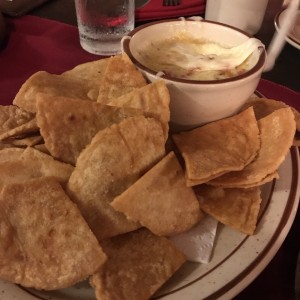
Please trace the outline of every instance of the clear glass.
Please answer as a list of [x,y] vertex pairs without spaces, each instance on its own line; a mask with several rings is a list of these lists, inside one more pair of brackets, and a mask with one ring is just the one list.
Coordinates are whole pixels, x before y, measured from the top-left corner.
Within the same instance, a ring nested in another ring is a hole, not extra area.
[[91,53],[99,55],[108,56],[117,54],[121,52],[121,41],[122,37],[129,33],[134,27],[134,13],[135,7],[134,0],[75,0],[75,4],[80,42],[82,48]]

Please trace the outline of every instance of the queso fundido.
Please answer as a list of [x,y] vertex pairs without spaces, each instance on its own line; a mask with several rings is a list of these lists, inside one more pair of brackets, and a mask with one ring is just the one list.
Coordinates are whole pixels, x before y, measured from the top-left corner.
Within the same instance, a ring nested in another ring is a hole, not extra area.
[[[213,52],[218,50],[220,55],[220,49],[226,49],[225,46],[205,39],[197,39],[184,33],[179,33],[178,35],[165,39],[150,42],[144,47],[139,52],[140,61],[148,68],[157,72],[162,72],[166,75],[177,78],[193,80],[218,80],[233,77],[241,74],[247,71],[250,67],[247,59],[240,65],[234,68],[224,68],[221,70],[204,70],[197,66],[193,68],[187,67],[195,57],[201,57],[201,55],[207,60],[210,60],[210,64],[213,60],[218,61],[218,55]],[[203,55],[204,47],[206,52],[208,48],[212,50],[212,55],[206,56],[204,57]]]

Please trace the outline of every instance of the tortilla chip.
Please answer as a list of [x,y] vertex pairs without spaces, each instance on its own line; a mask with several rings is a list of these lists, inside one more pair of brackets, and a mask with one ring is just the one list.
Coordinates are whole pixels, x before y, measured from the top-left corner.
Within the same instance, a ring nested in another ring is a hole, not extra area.
[[24,152],[24,149],[15,147],[11,147],[9,148],[1,149],[0,152],[0,163],[2,162],[9,161],[18,160],[23,152]]
[[36,112],[36,99],[38,93],[43,93],[48,94],[54,96],[64,96],[84,100],[96,100],[89,97],[89,93],[95,88],[92,82],[75,77],[71,78],[69,76],[55,75],[44,71],[40,71],[33,74],[22,86],[12,103],[28,111],[32,112]]
[[65,288],[85,279],[97,271],[106,259],[106,256],[77,208],[67,196],[58,182],[51,178],[41,178],[4,187],[0,195],[0,271],[0,278],[28,287],[49,290]]
[[135,221],[146,227],[155,234],[161,236],[172,236],[188,230],[198,222],[203,216],[200,210],[199,204],[192,188],[186,186],[185,182],[184,173],[174,153],[172,151],[142,177],[119,196],[115,198],[111,204],[113,208],[125,214],[127,218]]
[[15,137],[26,137],[27,135],[31,135],[39,132],[39,128],[37,125],[36,118],[34,118],[25,123],[20,125],[0,134],[0,141],[4,141],[3,140]]
[[2,142],[2,143],[6,143],[12,145],[10,146],[26,147],[30,146],[28,147],[34,146],[43,142],[43,138],[39,135],[34,135],[36,136],[32,136],[21,138],[10,138],[3,141]]
[[83,215],[98,239],[99,240],[130,231],[131,231],[141,226],[137,223],[126,219],[125,215],[116,211],[111,207],[110,202],[124,191],[156,163],[165,154],[163,131],[161,125],[157,120],[150,118],[148,119],[143,116],[139,116],[126,119],[120,123],[100,131],[96,134],[89,145],[82,151],[77,160],[76,166],[70,178],[68,185],[68,192],[73,201],[77,204]]
[[50,155],[50,153],[48,149],[46,148],[45,144],[37,144],[39,145],[35,145],[34,148],[35,149],[36,149],[43,153]]
[[104,72],[107,66],[107,65],[109,58],[104,58],[106,59],[101,59],[81,64],[80,64],[76,66],[72,69],[61,74],[64,76],[68,76],[72,78],[77,77],[75,78],[97,82],[97,86],[99,87],[99,81],[103,75]]
[[[285,108],[291,108],[295,116],[295,119],[298,126],[299,124],[300,125],[300,115],[298,111],[292,107],[281,101],[265,98],[260,98],[256,97],[258,98],[253,98],[246,103],[243,109],[253,106],[254,111],[257,119],[258,120],[265,117],[273,112],[278,109]],[[299,127],[297,126],[297,129],[300,130],[300,126]]]
[[296,146],[300,146],[299,136],[300,126],[300,113],[294,108],[289,106],[285,103],[281,101],[271,99],[263,98],[255,98],[247,102],[244,108],[248,107],[253,106],[256,118],[258,120],[268,115],[278,109],[282,108],[286,108],[290,107],[294,115],[296,123],[296,127],[297,131],[294,138],[293,145]]
[[66,184],[74,168],[73,166],[55,160],[50,156],[32,148],[29,147],[20,154],[19,159],[15,158],[11,160],[6,160],[0,163],[0,191],[5,184],[16,183],[20,183],[30,179],[48,176],[54,177],[58,181],[64,185]]
[[94,287],[97,300],[119,299],[126,300],[135,300],[148,299],[183,265],[186,260],[184,256],[170,241],[165,238],[156,236],[145,229],[140,230],[115,237],[109,240],[103,241],[103,248],[109,257],[107,261],[96,274],[91,277],[91,285]]
[[254,160],[241,171],[233,172],[228,173],[209,182],[211,184],[226,187],[244,187],[248,188],[252,186],[256,186],[271,181],[277,174],[277,170],[287,154],[293,142],[293,138],[295,133],[296,127],[294,116],[290,108],[283,108],[277,110],[258,121],[260,130],[261,146],[257,156]]
[[115,106],[127,107],[131,107],[140,109],[144,111],[146,116],[151,117],[158,119],[162,123],[165,128],[165,134],[167,139],[168,135],[170,116],[170,97],[168,89],[164,81],[162,80],[158,80],[153,83],[147,85],[117,98],[109,99],[104,100],[102,103],[104,103]]
[[100,81],[99,86],[100,84],[99,95],[97,101],[101,103],[119,97],[136,89],[146,85],[147,83],[141,72],[138,70],[125,53],[121,55],[117,55],[109,58],[105,71]]
[[196,187],[196,191],[200,204],[202,210],[224,224],[232,228],[248,235],[253,235],[255,231],[261,200],[259,187],[257,187],[246,189],[226,189],[219,187],[215,187],[207,185],[200,185]]
[[173,135],[174,141],[184,159],[186,167],[186,173],[187,185],[191,186],[206,182],[227,172],[242,169],[254,159],[260,146],[258,125],[252,107],[236,115],[228,118],[213,122],[188,132],[184,132]]
[[55,97],[44,94],[39,94],[37,98],[37,118],[39,126],[47,148],[53,156],[59,160],[75,165],[77,157],[87,144],[89,144],[93,137],[98,131],[123,120],[129,117],[144,114],[141,110],[130,108],[122,108],[105,105],[96,102],[88,101],[84,101],[63,97]]
[[5,106],[0,105],[0,134],[2,134],[10,130],[20,126],[23,124],[27,123],[34,118],[34,114],[33,114],[13,105]]

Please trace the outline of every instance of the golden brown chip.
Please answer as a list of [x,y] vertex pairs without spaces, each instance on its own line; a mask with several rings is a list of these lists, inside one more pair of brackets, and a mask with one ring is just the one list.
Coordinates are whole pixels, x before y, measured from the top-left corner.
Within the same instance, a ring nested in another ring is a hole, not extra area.
[[137,70],[137,69],[126,54],[124,53],[121,55],[110,57],[103,75],[100,81],[99,86],[100,84],[99,95],[97,101],[101,103],[121,96],[136,89],[146,85],[147,83],[141,72]]
[[191,131],[173,135],[174,142],[183,156],[186,166],[186,174],[187,184],[191,186],[206,182],[227,172],[235,170],[240,170],[250,163],[256,155],[260,145],[259,138],[259,131],[252,107],[237,115],[208,124]]
[[41,152],[45,153],[46,154],[50,155],[50,153],[45,144],[40,144],[36,145],[33,147]]
[[36,118],[34,118],[30,120],[29,121],[18,126],[0,134],[0,141],[2,141],[6,139],[17,137],[26,137],[29,135],[35,134],[39,132],[39,128],[37,125]]
[[283,108],[277,110],[258,121],[260,132],[261,142],[261,146],[257,156],[253,161],[242,170],[228,173],[209,182],[209,184],[217,185],[225,187],[248,187],[260,185],[269,181],[270,181],[277,176],[277,170],[287,154],[292,144],[296,128],[294,116],[290,108]]
[[15,147],[11,147],[9,148],[1,149],[0,152],[0,163],[7,161],[9,161],[18,160],[23,152],[24,152],[24,149]]
[[128,218],[138,222],[149,229],[155,234],[161,236],[171,236],[188,230],[200,220],[203,215],[200,210],[199,204],[192,188],[186,186],[185,182],[184,173],[174,153],[172,151],[142,177],[119,196],[111,203],[112,207],[119,211],[124,213]]
[[123,120],[129,117],[144,114],[141,110],[130,108],[123,108],[110,106],[90,101],[84,101],[63,97],[55,97],[40,93],[37,97],[37,117],[38,123],[47,148],[53,156],[60,160],[74,165],[78,156],[87,144],[89,144],[93,137],[98,131]]
[[74,168],[73,166],[54,160],[51,156],[29,147],[20,154],[19,159],[15,158],[11,160],[7,160],[0,163],[0,190],[6,184],[14,183],[18,183],[34,178],[49,176],[56,178],[60,182],[65,185],[69,178]]
[[58,182],[51,178],[40,178],[4,187],[0,195],[0,271],[0,278],[28,287],[49,290],[65,288],[85,279],[97,271],[106,259],[106,256],[77,208],[67,196]]
[[[300,131],[300,113],[294,108],[289,106],[285,103],[281,101],[271,99],[263,98],[254,98],[250,100],[249,100],[244,107],[245,108],[249,108],[247,107],[253,106],[256,118],[258,120],[268,115],[278,109],[282,108],[286,108],[290,107],[294,115],[296,123],[296,128],[298,133]],[[300,146],[299,137],[296,132],[293,143],[294,146]]]
[[144,111],[146,116],[152,117],[160,120],[165,128],[165,133],[167,138],[168,134],[170,117],[170,97],[168,89],[164,81],[162,80],[158,80],[153,83],[147,85],[117,98],[109,99],[104,99],[103,103],[116,106],[127,107],[131,107],[141,109]]
[[249,235],[253,235],[255,231],[261,200],[259,187],[257,187],[246,189],[226,189],[219,187],[215,187],[207,185],[200,185],[196,187],[196,191],[200,204],[202,210],[224,224],[236,230]]
[[183,265],[186,260],[183,254],[177,250],[173,244],[165,238],[156,236],[145,229],[140,230],[112,238],[112,239],[103,241],[103,250],[107,253],[108,259],[106,263],[99,269],[101,270],[91,277],[91,283],[95,290],[97,300],[144,300],[148,299]]
[[34,146],[43,142],[43,138],[39,135],[33,135],[35,136],[31,136],[22,138],[10,138],[3,141],[1,142],[5,144],[9,144],[12,146],[21,147]]
[[258,98],[253,98],[251,99],[245,104],[244,109],[253,106],[254,111],[257,119],[258,120],[265,117],[273,112],[278,109],[290,107],[294,113],[297,126],[297,129],[300,130],[300,114],[297,110],[292,107],[281,101],[265,98],[260,98],[256,97]]
[[12,105],[4,106],[0,105],[0,134],[2,134],[10,130],[20,126],[23,124],[27,123],[34,118],[34,114],[26,111],[16,106]]
[[64,76],[68,76],[72,78],[76,77],[77,78],[85,80],[88,80],[96,82],[99,88],[99,81],[103,74],[106,68],[109,58],[104,58],[106,59],[101,59],[85,63],[80,64],[76,66],[72,69],[61,74]]
[[95,89],[93,82],[79,78],[60,75],[51,74],[44,71],[40,71],[33,74],[22,86],[12,103],[28,111],[32,112],[36,112],[36,98],[38,93],[43,93],[48,94],[54,96],[62,96],[84,100],[94,100],[89,95],[93,89]]
[[68,192],[70,196],[77,205],[98,239],[98,240],[133,230],[141,225],[127,219],[124,214],[116,211],[111,207],[110,202],[124,191],[157,162],[164,154],[164,139],[162,126],[157,120],[141,116],[126,119],[118,124],[105,129],[98,132],[87,147],[82,151],[77,160],[76,166],[70,178],[68,185]]

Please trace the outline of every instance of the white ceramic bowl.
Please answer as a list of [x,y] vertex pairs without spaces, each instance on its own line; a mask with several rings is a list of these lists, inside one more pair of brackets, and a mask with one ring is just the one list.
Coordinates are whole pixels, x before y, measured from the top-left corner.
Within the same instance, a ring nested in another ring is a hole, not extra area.
[[254,93],[260,79],[264,66],[266,58],[264,47],[260,47],[252,54],[249,64],[249,70],[240,75],[226,79],[205,81],[180,79],[172,77],[166,75],[158,76],[157,72],[150,69],[141,63],[139,53],[141,53],[149,43],[157,41],[176,35],[180,32],[185,31],[193,37],[214,41],[222,45],[229,47],[238,45],[247,40],[250,36],[246,33],[230,26],[219,23],[209,21],[188,19],[170,19],[149,23],[136,28],[128,34],[129,38],[124,39],[122,44],[123,50],[130,58],[135,65],[143,72],[150,82],[152,82],[159,78],[163,78],[167,84],[170,92],[171,100],[170,106],[171,114],[171,126],[175,131],[180,130],[188,129],[232,115],[238,111],[252,94]]

